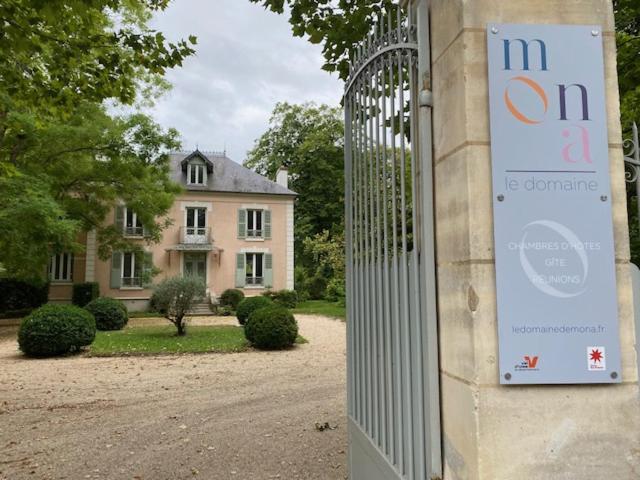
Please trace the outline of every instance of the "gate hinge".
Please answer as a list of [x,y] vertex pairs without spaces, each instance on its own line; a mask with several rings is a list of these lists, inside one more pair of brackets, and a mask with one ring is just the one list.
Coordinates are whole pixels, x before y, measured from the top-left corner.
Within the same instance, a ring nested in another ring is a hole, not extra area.
[[425,89],[420,91],[419,96],[419,106],[422,107],[433,107],[433,94],[431,90]]

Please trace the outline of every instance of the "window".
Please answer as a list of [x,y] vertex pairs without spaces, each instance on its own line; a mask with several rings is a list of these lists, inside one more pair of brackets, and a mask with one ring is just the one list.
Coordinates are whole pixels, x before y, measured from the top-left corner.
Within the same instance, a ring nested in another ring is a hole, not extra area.
[[132,210],[128,208],[125,208],[124,223],[124,234],[127,236],[142,236],[144,232],[142,224],[136,213]]
[[262,210],[253,210],[249,209],[247,212],[247,237],[252,238],[259,238],[263,237],[263,231]]
[[206,168],[204,164],[196,163],[193,162],[188,164],[187,171],[187,183],[193,185],[202,185],[206,184]]
[[72,272],[73,268],[73,254],[69,253],[61,253],[52,256],[51,259],[49,269],[49,279],[53,282],[70,282],[73,278]]
[[263,272],[264,264],[263,266],[264,254],[262,253],[246,253],[245,282],[246,285],[264,285],[264,279]]
[[186,207],[186,235],[195,235],[202,236],[206,235],[206,208],[200,208]]
[[122,274],[122,280],[121,285],[124,287],[142,287],[142,279],[141,275],[142,271],[142,263],[141,258],[137,257],[134,252],[125,252],[122,256],[122,266],[121,270]]

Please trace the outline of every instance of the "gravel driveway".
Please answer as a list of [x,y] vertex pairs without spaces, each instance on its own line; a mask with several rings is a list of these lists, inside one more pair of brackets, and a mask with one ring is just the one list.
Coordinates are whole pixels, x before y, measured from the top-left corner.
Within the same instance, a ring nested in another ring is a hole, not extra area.
[[[345,354],[345,323],[317,316],[297,315],[301,332],[310,342],[289,351],[123,358],[90,358],[81,356],[31,361],[18,354],[14,327],[0,327],[0,480],[38,479],[124,479],[147,480],[208,479],[346,479]],[[336,429],[317,431],[315,423],[327,422]]]

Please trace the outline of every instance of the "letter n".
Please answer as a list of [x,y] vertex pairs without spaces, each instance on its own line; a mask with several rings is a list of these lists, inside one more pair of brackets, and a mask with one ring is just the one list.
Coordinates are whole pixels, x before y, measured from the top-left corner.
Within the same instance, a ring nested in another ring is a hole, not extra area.
[[588,93],[587,88],[583,85],[579,84],[563,85],[558,85],[559,89],[560,116],[560,120],[568,120],[567,115],[567,109],[566,94],[567,90],[573,87],[579,88],[581,92],[582,114],[582,120],[586,121],[590,120],[589,115],[589,110]]

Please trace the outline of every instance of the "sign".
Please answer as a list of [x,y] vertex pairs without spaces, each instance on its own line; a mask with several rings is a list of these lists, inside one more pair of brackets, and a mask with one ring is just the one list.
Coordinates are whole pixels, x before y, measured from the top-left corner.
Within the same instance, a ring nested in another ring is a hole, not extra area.
[[600,26],[528,25],[489,24],[488,44],[494,225],[501,384],[620,383],[620,353],[610,184],[602,38]]

